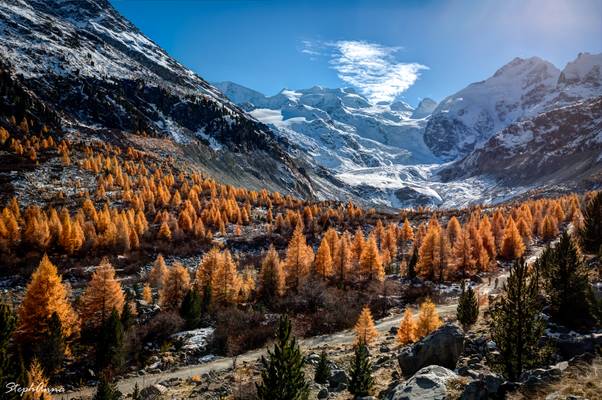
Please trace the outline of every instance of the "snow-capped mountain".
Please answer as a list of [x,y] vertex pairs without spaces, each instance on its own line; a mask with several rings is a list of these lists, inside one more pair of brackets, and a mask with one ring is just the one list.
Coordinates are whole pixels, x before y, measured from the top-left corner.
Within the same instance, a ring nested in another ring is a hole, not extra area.
[[602,54],[594,55],[582,52],[575,61],[571,62],[561,71],[550,63],[537,57],[526,59],[517,58],[501,68],[491,77],[484,81],[474,83],[442,101],[433,112],[425,129],[424,136],[425,141],[434,154],[449,160],[461,157],[482,145],[493,135],[516,121],[532,118],[543,112],[566,106],[578,101],[602,95],[602,81],[600,75],[600,67],[602,63]]
[[556,85],[560,72],[553,64],[536,57],[526,59],[517,58],[501,68],[491,77],[484,81],[471,84],[464,89],[444,99],[436,108],[426,127],[424,135],[425,141],[434,153],[447,159],[452,159],[469,152],[477,145],[488,139],[491,135],[527,114],[533,113],[544,98]]
[[340,174],[362,168],[407,164],[431,163],[437,161],[422,141],[422,131],[426,123],[428,103],[418,110],[422,117],[418,119],[411,117],[416,111],[406,103],[399,101],[388,104],[371,104],[367,99],[350,88],[340,89],[329,89],[316,86],[309,89],[299,90],[291,90],[285,89],[273,96],[267,97],[255,91],[231,82],[224,82],[215,84],[227,97],[247,111],[256,119],[271,126],[284,137],[297,145],[310,156],[319,165]]
[[458,178],[472,176],[487,176],[508,187],[529,185],[542,187],[560,184],[585,182],[602,177],[602,97],[597,97],[547,111],[529,119],[511,124],[491,137],[484,145],[460,161],[452,165],[441,173],[449,178]]
[[[0,65],[4,87],[11,87],[13,93],[23,93],[60,117],[62,127],[67,134],[78,132],[113,140],[127,140],[122,137],[140,132],[157,137],[170,138],[184,150],[175,152],[193,159],[195,163],[224,182],[259,188],[263,187],[304,196],[314,196],[315,189],[302,160],[294,160],[284,138],[275,136],[269,128],[250,117],[199,76],[176,61],[117,12],[107,0],[2,0],[0,4]],[[143,146],[145,140],[136,140]]]

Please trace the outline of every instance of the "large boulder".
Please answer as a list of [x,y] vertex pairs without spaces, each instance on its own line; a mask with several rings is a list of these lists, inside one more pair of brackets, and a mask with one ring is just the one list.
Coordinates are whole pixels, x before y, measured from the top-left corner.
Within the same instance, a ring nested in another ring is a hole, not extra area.
[[455,325],[447,323],[418,342],[402,349],[398,357],[398,361],[401,369],[404,376],[410,376],[422,368],[429,365],[439,365],[451,369],[455,368],[457,360],[464,350],[464,334],[462,330]]
[[459,377],[454,372],[446,368],[436,365],[432,365],[420,369],[416,374],[406,381],[395,386],[385,397],[388,400],[444,400],[450,397],[447,389],[449,381]]

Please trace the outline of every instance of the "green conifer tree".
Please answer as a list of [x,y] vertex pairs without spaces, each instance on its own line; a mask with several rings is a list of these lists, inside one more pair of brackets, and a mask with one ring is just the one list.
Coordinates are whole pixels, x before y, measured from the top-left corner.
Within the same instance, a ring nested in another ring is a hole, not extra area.
[[118,390],[116,385],[112,381],[108,372],[103,372],[100,377],[100,378],[96,393],[93,398],[93,400],[119,400],[123,398],[122,393]]
[[115,370],[119,370],[123,364],[124,358],[124,332],[122,324],[117,311],[113,309],[110,317],[102,324],[98,337],[98,341],[96,349],[96,365],[99,371],[108,368]]
[[48,323],[48,331],[43,338],[39,342],[37,346],[36,356],[43,367],[46,375],[49,378],[61,368],[64,357],[66,344],[62,329],[61,321],[57,313],[54,311]]
[[124,302],[123,309],[121,315],[121,323],[124,331],[127,332],[132,326],[134,322],[134,317],[132,314],[130,306],[128,302]]
[[193,288],[188,291],[182,302],[180,310],[180,314],[185,321],[187,329],[195,329],[199,326],[201,319],[202,300],[196,289]]
[[132,400],[142,400],[138,384],[136,381],[131,397]]
[[324,384],[328,383],[331,373],[331,369],[327,357],[326,352],[322,351],[316,368],[315,375],[314,379],[316,383]]
[[354,361],[350,373],[351,380],[349,386],[349,392],[357,398],[369,395],[374,383],[374,380],[371,374],[372,369],[367,346],[362,340],[355,346]]
[[581,240],[584,250],[593,253],[600,253],[602,245],[602,191],[598,191],[586,206],[583,213],[584,225],[580,232]]
[[462,285],[462,290],[459,299],[457,309],[457,318],[460,323],[463,326],[464,330],[468,330],[470,326],[476,323],[479,314],[479,310],[478,301],[475,293],[473,289],[469,285],[468,289],[465,289],[465,284],[463,280]]
[[536,270],[542,274],[544,288],[550,303],[551,315],[558,322],[570,328],[581,329],[591,328],[596,322],[594,312],[595,304],[591,304],[591,297],[589,293],[591,289],[588,278],[588,273],[585,267],[577,246],[571,238],[569,234],[565,232],[561,236],[557,244],[552,248],[548,247],[536,261]]
[[517,259],[512,268],[500,300],[493,308],[491,314],[492,318],[490,327],[492,337],[501,353],[502,361],[501,368],[508,379],[516,381],[524,369],[537,365],[541,359],[541,353],[539,345],[539,341],[544,331],[544,324],[540,315],[541,307],[538,298],[538,286],[533,274],[523,259]]
[[273,350],[268,351],[268,358],[262,357],[261,362],[263,370],[261,371],[262,381],[257,384],[257,394],[259,400],[304,400],[308,398],[308,383],[306,382],[303,370],[304,363],[304,359],[296,340],[291,334],[291,323],[287,316],[282,316],[279,321],[276,336],[276,341]]
[[407,278],[412,279],[416,278],[416,272],[415,270],[419,255],[417,246],[414,246],[413,252],[408,263],[407,270]]
[[16,361],[12,359],[9,346],[12,335],[16,327],[17,318],[10,306],[4,303],[0,303],[0,389],[3,393],[7,383],[13,381],[15,377],[14,377],[12,365]]

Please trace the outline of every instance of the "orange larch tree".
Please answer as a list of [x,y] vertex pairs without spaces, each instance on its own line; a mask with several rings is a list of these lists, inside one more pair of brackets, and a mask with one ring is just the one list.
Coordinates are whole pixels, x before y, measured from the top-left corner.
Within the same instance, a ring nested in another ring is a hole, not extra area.
[[314,260],[314,254],[312,249],[306,243],[306,239],[303,233],[303,228],[302,224],[298,223],[289,242],[285,259],[284,264],[286,275],[287,285],[293,290],[297,290],[299,286],[306,278],[310,272],[310,268]]
[[355,325],[354,329],[356,334],[356,343],[362,342],[368,345],[374,341],[378,335],[378,331],[376,329],[370,309],[368,306],[364,306]]
[[83,324],[88,327],[98,327],[110,316],[113,309],[117,310],[120,313],[123,308],[125,300],[124,294],[121,286],[115,277],[115,271],[113,267],[107,259],[103,259],[92,275],[91,279],[80,299],[80,312]]
[[440,317],[433,302],[429,298],[420,305],[420,307],[417,319],[417,324],[416,333],[418,338],[422,338],[441,326],[442,322]]
[[359,272],[362,279],[369,281],[375,280],[383,282],[385,274],[380,255],[378,249],[375,235],[371,233],[364,247],[360,257],[360,270]]
[[23,300],[18,310],[19,324],[17,331],[17,339],[27,342],[34,341],[47,332],[48,324],[52,314],[56,312],[61,322],[62,331],[65,338],[70,339],[79,333],[79,320],[68,299],[69,289],[63,284],[55,266],[50,261],[45,254],[36,270],[32,275],[31,279],[26,288]]
[[262,262],[259,277],[259,297],[269,302],[272,299],[283,295],[285,290],[285,276],[281,261],[273,245],[271,245]]
[[223,262],[219,263],[217,269],[213,272],[211,284],[212,294],[212,300],[218,304],[231,304],[237,302],[242,283],[242,279],[237,270],[237,266],[228,250],[225,250],[223,254]]
[[501,251],[502,256],[508,260],[512,260],[521,257],[525,250],[525,246],[522,238],[514,221],[512,217],[509,217],[507,223],[506,227],[504,230],[504,234],[502,242]]
[[176,310],[180,308],[181,303],[190,287],[190,275],[187,269],[180,263],[176,262],[170,269],[163,286],[160,290],[159,295],[159,302],[161,306],[167,309]]
[[333,265],[331,253],[331,250],[328,239],[325,236],[322,240],[315,257],[315,273],[320,277],[324,279],[329,278],[332,274],[333,270]]
[[416,332],[417,326],[412,312],[409,307],[406,307],[402,318],[399,325],[396,337],[398,343],[403,346],[416,341]]

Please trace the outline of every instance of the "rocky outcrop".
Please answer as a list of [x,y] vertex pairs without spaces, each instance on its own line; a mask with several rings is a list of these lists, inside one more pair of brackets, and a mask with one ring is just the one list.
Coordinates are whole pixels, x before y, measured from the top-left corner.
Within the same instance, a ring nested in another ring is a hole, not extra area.
[[553,184],[591,180],[602,171],[602,96],[569,106],[542,113],[531,119],[512,124],[497,133],[481,147],[457,163],[452,164],[441,172],[443,179],[455,179],[476,176],[486,176],[510,187],[518,185]]
[[431,365],[437,365],[452,369],[455,368],[457,360],[464,350],[464,334],[460,328],[452,324],[446,324],[441,327],[420,341],[410,346],[403,348],[398,357],[398,362],[404,376],[410,376],[423,367]]
[[448,384],[451,380],[458,379],[458,376],[452,371],[441,366],[431,365],[421,369],[413,376],[405,382],[401,383],[394,387],[385,397],[388,400],[444,400],[449,398],[448,391]]

